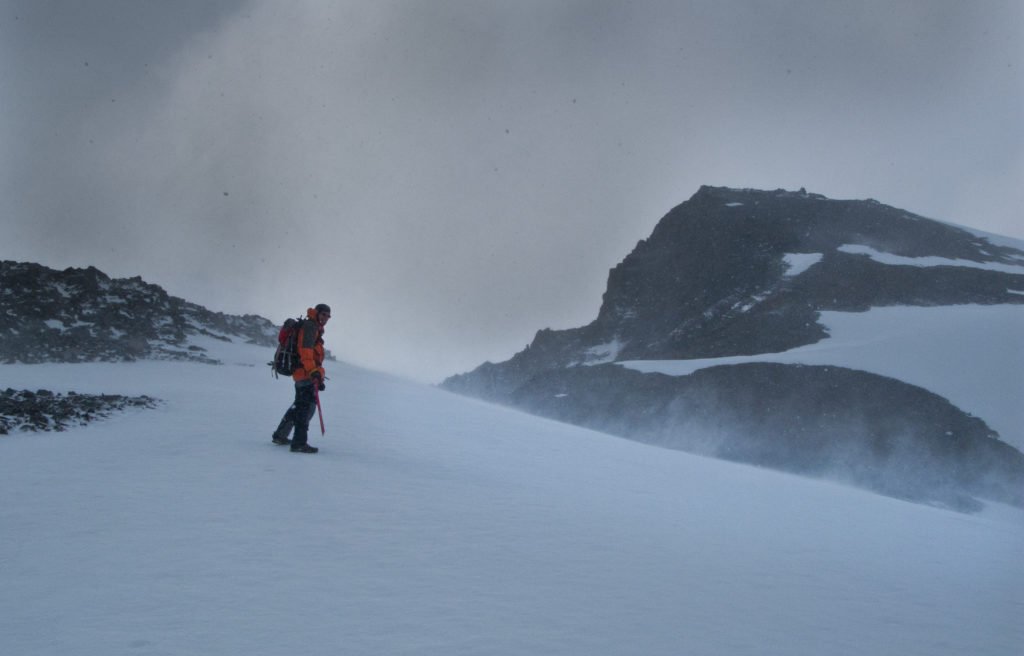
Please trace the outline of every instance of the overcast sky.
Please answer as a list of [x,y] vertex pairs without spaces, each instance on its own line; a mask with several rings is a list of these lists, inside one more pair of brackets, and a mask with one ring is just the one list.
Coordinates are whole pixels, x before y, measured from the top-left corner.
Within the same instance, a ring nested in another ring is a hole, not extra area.
[[335,308],[327,345],[345,360],[429,382],[513,355],[540,329],[582,326],[596,317],[608,272],[672,209],[703,185],[799,189],[837,198],[871,198],[929,217],[1024,238],[1024,4],[1017,0],[705,0],[334,0],[25,0],[0,3],[0,257],[58,267],[94,265],[114,277],[140,276],[177,296],[229,313],[256,313],[277,321],[322,301]]

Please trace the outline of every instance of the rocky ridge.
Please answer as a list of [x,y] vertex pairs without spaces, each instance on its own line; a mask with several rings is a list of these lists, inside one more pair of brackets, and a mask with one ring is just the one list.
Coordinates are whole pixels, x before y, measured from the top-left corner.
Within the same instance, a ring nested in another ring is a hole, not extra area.
[[[704,186],[689,200],[671,210],[625,259],[611,270],[597,318],[587,326],[566,330],[540,330],[528,347],[504,363],[485,363],[470,373],[453,376],[442,384],[446,389],[505,402],[515,390],[541,372],[578,365],[630,360],[661,360],[703,358],[777,352],[816,342],[828,336],[817,320],[821,310],[860,311],[882,305],[1023,304],[1024,275],[1008,272],[1024,265],[1024,251],[997,245],[970,232],[873,201],[835,200],[803,191],[733,189]],[[949,261],[950,266],[888,266],[872,255],[881,253],[905,259],[932,258]]]
[[271,347],[276,344],[277,327],[268,320],[254,315],[234,316],[212,311],[168,294],[158,286],[144,282],[141,278],[113,279],[95,268],[55,270],[37,264],[2,261],[0,265],[0,363],[127,361],[145,359],[193,361],[218,364],[201,345],[191,343],[192,337],[203,336],[225,341],[236,339]]

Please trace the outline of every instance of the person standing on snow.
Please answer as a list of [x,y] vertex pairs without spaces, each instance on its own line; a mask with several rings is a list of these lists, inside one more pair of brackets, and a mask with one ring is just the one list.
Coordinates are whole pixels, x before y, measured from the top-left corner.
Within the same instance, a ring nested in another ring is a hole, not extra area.
[[[295,385],[295,399],[284,415],[278,427],[273,433],[272,440],[275,444],[284,445],[290,444],[290,451],[300,453],[317,453],[319,449],[308,444],[308,429],[310,421],[316,411],[315,390],[325,391],[325,371],[323,367],[324,353],[323,335],[325,326],[331,315],[330,307],[325,304],[319,304],[314,308],[307,309],[307,319],[301,323],[297,337],[297,351],[301,364],[292,374]],[[293,427],[295,432],[292,441],[287,438]]]

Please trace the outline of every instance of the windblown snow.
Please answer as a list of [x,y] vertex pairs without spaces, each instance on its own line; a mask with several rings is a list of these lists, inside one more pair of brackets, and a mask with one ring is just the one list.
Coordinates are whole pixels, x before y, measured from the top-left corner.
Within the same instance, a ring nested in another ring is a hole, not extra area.
[[[170,362],[0,366],[0,387],[155,396],[165,403],[62,433],[14,434],[0,438],[0,654],[106,656],[149,654],[258,655],[511,654],[701,655],[1016,655],[1024,646],[1024,512],[995,504],[972,516],[904,502],[856,489],[662,449],[563,425],[341,364],[332,364],[322,401],[327,434],[314,430],[315,457],[271,445],[269,435],[291,398],[291,385],[269,377],[266,349],[208,339],[202,345],[225,366]],[[834,338],[871,355],[882,335],[846,333],[855,325],[827,317]],[[858,318],[899,320],[879,309]],[[954,351],[943,367],[965,366]],[[802,357],[825,357],[824,345]]]
[[959,306],[919,307],[899,306],[874,308],[865,312],[822,312],[820,321],[830,333],[828,339],[780,353],[687,360],[622,362],[624,366],[644,372],[658,372],[670,375],[686,375],[711,366],[752,362],[841,366],[886,376],[925,388],[944,397],[961,409],[983,419],[1008,443],[1024,450],[1024,340],[1024,305],[963,305]]

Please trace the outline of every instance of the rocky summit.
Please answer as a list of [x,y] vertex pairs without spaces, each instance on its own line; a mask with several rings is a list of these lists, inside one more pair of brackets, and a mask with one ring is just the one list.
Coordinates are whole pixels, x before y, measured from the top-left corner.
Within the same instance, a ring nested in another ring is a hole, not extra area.
[[470,373],[451,377],[442,384],[450,390],[502,401],[538,373],[576,365],[629,360],[686,359],[778,352],[819,341],[827,335],[817,319],[821,310],[860,311],[876,306],[1024,303],[1024,297],[1009,290],[1024,289],[1024,275],[972,267],[892,267],[871,256],[875,252],[903,258],[932,258],[1018,267],[1024,266],[1024,251],[995,245],[973,233],[873,201],[832,200],[814,193],[704,187],[689,200],[671,210],[623,261],[611,270],[598,316],[590,325],[570,330],[540,330],[527,348],[502,364],[487,363]]
[[193,342],[199,336],[222,340],[239,340],[274,347],[278,329],[268,320],[254,315],[236,316],[220,313],[169,295],[158,286],[144,282],[141,278],[113,279],[95,268],[55,270],[37,264],[2,261],[0,265],[0,363],[123,361],[146,359],[197,361],[216,364],[217,360],[208,356],[204,347]]
[[808,474],[834,476],[887,494],[970,509],[978,496],[1024,506],[1024,457],[983,422],[926,390],[879,375],[841,367],[816,368],[782,364],[717,366],[683,376],[644,374],[611,364],[626,361],[668,361],[779,353],[828,338],[821,312],[860,312],[879,307],[1024,304],[1024,252],[1002,241],[870,200],[833,200],[811,192],[704,187],[661,219],[651,235],[610,271],[599,315],[587,326],[566,330],[540,330],[528,347],[503,363],[485,363],[470,373],[453,376],[442,384],[446,389],[514,406],[549,417],[664,446]]

